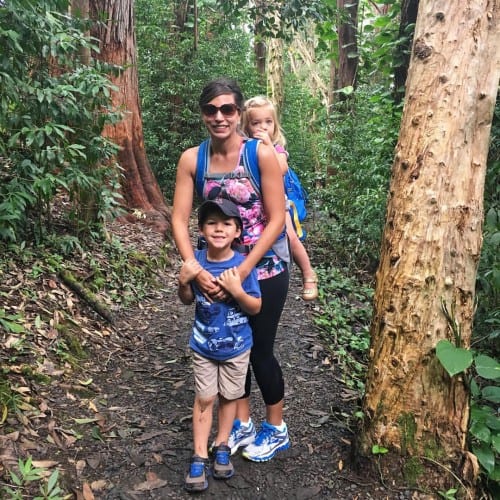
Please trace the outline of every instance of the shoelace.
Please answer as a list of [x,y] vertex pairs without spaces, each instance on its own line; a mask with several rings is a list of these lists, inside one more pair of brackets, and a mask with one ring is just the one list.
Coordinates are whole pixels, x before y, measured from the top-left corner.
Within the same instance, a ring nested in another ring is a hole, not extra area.
[[229,464],[229,460],[230,452],[227,450],[217,450],[216,455],[216,462],[221,465],[227,465]]
[[198,477],[202,475],[204,471],[205,467],[204,463],[200,462],[193,462],[192,464],[191,462],[190,472],[190,476],[193,477]]
[[268,441],[270,440],[272,436],[277,430],[275,427],[270,425],[265,422],[262,425],[261,429],[259,431],[255,440],[255,444],[260,445],[264,442]]

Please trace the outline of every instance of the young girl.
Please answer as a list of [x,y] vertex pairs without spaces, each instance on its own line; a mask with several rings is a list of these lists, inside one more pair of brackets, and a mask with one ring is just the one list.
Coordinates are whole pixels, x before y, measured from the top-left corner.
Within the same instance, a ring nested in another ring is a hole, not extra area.
[[[245,101],[244,111],[242,115],[242,128],[244,133],[251,137],[261,139],[264,144],[274,146],[283,175],[288,171],[288,154],[285,149],[286,141],[280,127],[275,106],[267,97],[257,96]],[[291,252],[294,260],[302,272],[303,282],[302,296],[303,300],[310,301],[318,298],[317,276],[311,265],[306,249],[296,234],[290,214],[287,209],[286,214],[286,230],[290,242]]]

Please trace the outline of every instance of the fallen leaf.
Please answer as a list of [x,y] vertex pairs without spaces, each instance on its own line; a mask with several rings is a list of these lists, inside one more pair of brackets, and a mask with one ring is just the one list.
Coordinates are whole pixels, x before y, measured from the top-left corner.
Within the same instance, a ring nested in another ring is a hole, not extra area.
[[34,460],[33,459],[32,464],[34,467],[45,468],[49,468],[58,465],[58,462],[51,460]]
[[92,490],[95,491],[100,491],[106,488],[107,482],[108,481],[104,480],[100,479],[102,480],[97,480],[92,482],[91,485]]
[[91,488],[88,483],[84,483],[83,486],[83,496],[84,500],[95,500],[95,498]]
[[167,484],[167,481],[161,479],[153,472],[147,472],[146,475],[146,481],[139,484],[134,487],[134,491],[149,491],[155,489],[161,488]]

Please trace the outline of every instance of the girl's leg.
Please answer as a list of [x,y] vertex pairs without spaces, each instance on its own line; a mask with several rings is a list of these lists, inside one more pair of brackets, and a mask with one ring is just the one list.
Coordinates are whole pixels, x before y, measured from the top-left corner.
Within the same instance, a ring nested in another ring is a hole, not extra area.
[[318,294],[317,289],[317,276],[311,264],[307,251],[305,247],[298,237],[293,226],[293,223],[289,213],[287,210],[286,217],[286,225],[287,235],[289,239],[292,256],[294,261],[300,269],[302,274],[303,287],[302,298],[306,300],[312,300],[316,298]]

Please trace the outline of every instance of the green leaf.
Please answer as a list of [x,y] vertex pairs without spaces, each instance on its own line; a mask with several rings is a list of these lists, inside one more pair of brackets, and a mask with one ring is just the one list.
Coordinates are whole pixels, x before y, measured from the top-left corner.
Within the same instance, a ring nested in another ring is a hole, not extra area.
[[484,469],[489,473],[493,471],[495,466],[495,457],[493,451],[489,445],[485,444],[480,445],[482,446],[472,446],[472,450],[478,459],[479,462]]
[[487,386],[482,389],[482,397],[485,399],[494,403],[500,403],[500,387],[496,386]]
[[491,434],[490,430],[486,424],[476,421],[471,424],[469,431],[475,438],[484,443],[489,444],[491,439]]
[[498,434],[494,434],[493,436],[492,434],[491,444],[494,449],[497,452],[495,453],[500,453],[500,435]]
[[461,348],[457,348],[449,340],[440,340],[436,346],[436,355],[443,366],[450,376],[453,376],[464,371],[472,364],[473,358],[471,351]]
[[500,482],[500,465],[497,465],[492,472],[489,473],[488,477],[493,481]]
[[500,364],[494,359],[488,356],[484,355],[478,355],[475,359],[475,365],[478,375],[484,378],[494,380],[500,378]]

